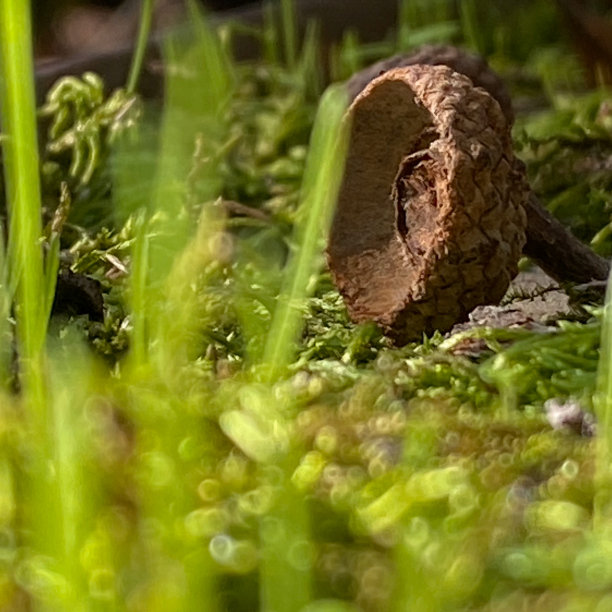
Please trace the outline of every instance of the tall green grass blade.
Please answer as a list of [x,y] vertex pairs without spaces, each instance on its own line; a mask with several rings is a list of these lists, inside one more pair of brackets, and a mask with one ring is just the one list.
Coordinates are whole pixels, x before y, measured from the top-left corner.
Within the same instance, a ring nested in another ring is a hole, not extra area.
[[414,19],[414,15],[412,11],[412,4],[411,0],[401,0],[399,5],[398,14],[397,37],[397,48],[401,50],[405,49],[407,41],[409,40],[412,27],[411,21]]
[[[211,131],[214,127],[225,128],[223,122],[219,121],[233,92],[235,78],[233,65],[218,37],[217,33],[209,26],[196,0],[187,0],[190,22],[194,28],[195,42],[192,50],[193,56],[189,60],[195,75],[196,91],[187,88],[182,93],[184,103],[192,99],[194,112],[200,115],[200,121],[204,122],[203,127]],[[211,135],[217,136],[214,130]]]
[[[89,597],[88,577],[82,563],[81,554],[87,535],[94,527],[95,508],[100,502],[95,491],[98,482],[91,474],[93,463],[90,455],[92,446],[91,431],[91,420],[96,419],[92,409],[95,404],[89,401],[101,376],[89,353],[89,349],[83,345],[76,330],[67,330],[62,340],[51,343],[50,354],[50,408],[51,420],[49,434],[51,439],[50,458],[54,475],[49,492],[50,499],[45,511],[48,515],[47,530],[41,536],[43,550],[53,550],[56,570],[68,587],[58,598],[59,609],[74,610],[87,610]],[[88,565],[91,570],[98,569],[101,560],[91,559]]]
[[[217,170],[218,152],[225,137],[223,110],[229,99],[233,83],[230,67],[215,36],[194,12],[196,42],[186,58],[197,76],[195,82],[169,81],[167,93],[167,107],[163,121],[160,156],[154,195],[154,208],[172,220],[171,236],[155,242],[151,262],[151,279],[163,279],[164,305],[154,329],[160,359],[177,365],[185,360],[177,360],[171,345],[184,354],[176,342],[181,337],[184,344],[197,320],[197,297],[191,288],[208,255],[197,256],[197,252],[211,253],[205,247],[221,229],[210,203],[218,196],[220,186]],[[185,193],[175,189],[185,190],[193,172],[197,173],[197,196],[203,204],[197,231],[193,232],[194,223],[190,216]],[[162,371],[168,371],[166,366],[162,366]],[[188,245],[193,238],[195,244]]]
[[148,39],[150,34],[153,16],[154,0],[141,0],[142,5],[138,36],[126,87],[128,93],[133,94],[136,90],[146,51]]
[[[53,437],[49,429],[50,419],[43,366],[43,346],[46,333],[45,288],[41,242],[41,201],[32,54],[30,3],[17,0],[0,0],[0,102],[4,171],[9,224],[7,257],[3,262],[2,306],[5,311],[14,297],[19,366],[24,408],[23,428],[25,444],[30,454],[29,469],[20,471],[17,502],[23,515],[21,532],[27,539],[27,544],[40,555],[53,556],[58,550],[49,537],[57,525],[49,511],[54,483],[52,457]],[[13,342],[6,334],[3,338],[11,348]],[[5,335],[8,330],[3,316],[2,331]],[[5,353],[2,358],[10,363],[12,355]],[[65,585],[65,577],[59,576],[60,581]]]
[[[216,35],[209,28],[194,2],[188,2],[190,21],[193,27],[192,40],[168,39],[166,51],[169,74],[166,85],[166,100],[160,136],[158,162],[152,182],[149,211],[139,222],[139,236],[136,241],[132,294],[134,313],[134,354],[138,363],[142,363],[149,347],[154,345],[160,371],[171,374],[162,363],[173,364],[172,372],[185,360],[176,361],[172,345],[183,355],[183,350],[178,348],[176,330],[191,329],[198,319],[195,315],[196,297],[189,288],[203,261],[188,270],[185,266],[190,257],[187,253],[181,254],[192,238],[204,242],[220,229],[213,213],[201,216],[198,232],[193,233],[194,224],[187,201],[188,183],[197,174],[197,196],[200,202],[210,203],[218,194],[220,186],[217,170],[220,160],[218,156],[226,131],[223,113],[234,86],[233,69]],[[180,333],[183,343],[189,335]]]
[[275,65],[280,63],[279,46],[280,48],[279,37],[279,31],[275,19],[274,0],[264,0],[262,7],[263,20],[262,37],[262,56],[265,62],[271,65]]
[[38,154],[29,3],[18,0],[1,0],[0,5],[0,107],[2,112],[3,158],[9,217],[9,237],[8,252],[11,282],[17,286],[16,302],[17,328],[25,384],[36,397],[35,402],[43,401],[40,357],[46,329],[40,297],[43,284],[43,265],[41,245],[41,196],[39,180]]
[[281,19],[285,56],[285,61],[287,66],[290,70],[294,69],[297,64],[298,54],[298,49],[297,26],[294,0],[281,0]]
[[[182,476],[182,449],[190,442],[206,448],[207,442],[200,415],[202,397],[207,394],[202,385],[190,379],[187,371],[201,352],[200,334],[205,323],[200,306],[206,298],[206,268],[217,255],[215,249],[224,224],[213,203],[220,189],[219,169],[226,132],[225,110],[234,86],[233,69],[215,33],[211,31],[194,2],[187,2],[192,29],[184,38],[170,37],[164,47],[167,74],[164,110],[161,121],[156,164],[147,180],[149,194],[134,217],[136,223],[131,282],[132,350],[122,377],[127,389],[130,418],[142,437],[142,446],[137,449],[136,469],[141,499],[141,528],[153,524],[161,527],[138,544],[138,556],[144,560],[140,580],[149,585],[146,610],[216,609],[212,588],[215,575],[211,557],[199,534],[193,487]],[[124,142],[116,153],[117,175],[123,184],[130,184],[132,168],[122,167],[134,145]],[[130,202],[129,188],[118,189],[117,207],[130,209],[136,202]],[[147,435],[157,439],[154,450],[146,446]],[[200,552],[193,552],[197,542]]]
[[60,262],[60,244],[61,234],[69,213],[71,202],[71,195],[66,183],[62,183],[60,197],[60,201],[49,227],[48,246],[44,262],[44,268],[45,290],[42,299],[44,305],[43,312],[43,316],[45,320],[49,320],[51,315],[55,295],[55,291]]
[[483,54],[486,53],[486,41],[483,32],[483,27],[479,20],[479,0],[463,0],[460,4],[460,17],[464,39],[469,47],[475,52]]
[[9,269],[6,254],[4,235],[4,231],[0,231],[0,392],[4,391],[8,389],[11,377],[11,364],[13,357],[13,334],[10,321],[11,306],[14,298],[14,288],[9,287]]
[[405,51],[417,46],[425,44],[439,44],[456,40],[459,29],[455,13],[455,3],[450,0],[402,0],[399,6],[398,24],[396,42],[396,51]]
[[338,78],[343,80],[348,78],[362,67],[359,55],[359,40],[357,34],[351,31],[349,31],[344,34],[338,54]]
[[[285,279],[266,341],[263,360],[265,380],[272,385],[285,372],[295,353],[306,297],[313,289],[313,282],[320,268],[320,251],[329,226],[343,170],[347,137],[347,125],[343,118],[346,107],[346,92],[342,87],[328,89],[322,98],[315,121],[302,189],[302,201],[299,212],[294,249],[285,273]],[[252,408],[255,414],[247,415],[233,412],[235,425],[260,419],[265,429],[270,428],[269,434],[261,432],[261,439],[267,439],[270,453],[277,446],[276,468],[274,472],[275,487],[278,493],[274,506],[260,522],[260,536],[262,543],[260,577],[261,609],[299,612],[310,600],[312,587],[309,516],[304,498],[290,480],[301,455],[298,444],[290,439],[291,426],[286,417],[293,414],[292,405],[281,405],[272,397]],[[265,458],[261,469],[262,479],[268,480],[270,468],[265,467]]]
[[595,480],[597,491],[593,513],[594,528],[597,532],[606,529],[609,537],[612,532],[612,289],[609,281],[605,302],[601,336],[600,358],[598,366],[597,386],[594,401],[594,405],[598,422],[598,434],[596,442],[596,463]]
[[313,21],[308,23],[305,33],[300,62],[299,72],[301,73],[305,94],[311,98],[317,98],[322,92],[324,79],[321,67],[320,54],[321,45],[320,28],[319,23]]
[[32,557],[30,592],[44,605],[56,610],[83,609],[87,598],[87,582],[81,570],[79,552],[88,508],[87,495],[83,495],[85,478],[79,473],[82,462],[79,448],[83,449],[82,429],[77,423],[84,396],[80,393],[85,387],[89,370],[81,358],[70,364],[65,355],[63,363],[75,378],[55,377],[56,386],[48,387],[43,352],[48,318],[52,303],[59,260],[60,220],[52,226],[46,263],[43,264],[40,190],[29,16],[28,3],[7,1],[0,2],[1,72],[3,76],[1,98],[4,138],[4,161],[10,222],[9,235],[9,281],[3,264],[3,298],[7,297],[7,282],[16,284],[15,302],[20,362],[26,412],[27,441],[31,464],[28,471],[23,473],[24,532],[28,534],[28,543],[41,557]]
[[[194,165],[194,151],[199,145],[197,173],[199,202],[210,202],[216,197],[220,184],[216,171],[218,160],[215,153],[224,137],[223,109],[230,97],[233,86],[232,69],[216,38],[191,2],[191,22],[194,26],[192,42],[171,38],[166,45],[167,62],[170,67],[166,87],[166,103],[161,125],[158,158],[154,174],[150,178],[151,192],[145,209],[138,213],[131,290],[133,329],[133,355],[137,364],[147,360],[148,347],[155,343],[158,356],[162,358],[167,349],[159,342],[172,336],[164,326],[176,328],[182,323],[187,324],[192,318],[187,314],[177,322],[175,308],[185,312],[184,287],[178,287],[180,283],[190,284],[190,280],[180,275],[169,275],[183,250],[194,235],[194,224],[187,202],[187,182]],[[121,156],[127,156],[131,146],[127,144],[117,155],[117,163],[121,166]],[[132,180],[127,172],[120,180],[126,185]],[[119,209],[125,205],[119,200]]]
[[259,517],[260,562],[259,571],[260,610],[282,610],[288,612],[301,612],[311,599],[313,554],[309,512],[305,496],[298,488],[292,478],[302,454],[301,446],[295,438],[293,418],[295,413],[292,398],[286,398],[284,402],[275,396],[275,389],[271,386],[255,384],[251,386],[243,385],[237,395],[241,410],[225,410],[218,421],[223,431],[244,453],[258,464],[257,481],[264,489],[274,493],[266,512]]
[[144,211],[140,211],[134,218],[135,233],[132,254],[132,261],[129,292],[132,329],[130,356],[132,364],[137,369],[145,365],[147,360],[147,340],[148,336],[147,323],[147,316],[149,305],[147,297],[147,288],[149,264],[149,241],[148,220]]
[[322,98],[313,129],[309,154],[304,175],[298,224],[296,230],[294,249],[286,271],[284,283],[269,331],[264,352],[264,361],[269,382],[275,380],[290,363],[295,353],[305,299],[314,288],[312,283],[321,263],[320,253],[330,222],[343,171],[347,140],[347,126],[343,119],[347,103],[345,90],[339,87],[329,88]]
[[313,584],[312,575],[313,555],[308,507],[302,494],[296,490],[290,478],[300,454],[294,452],[283,462],[273,468],[275,474],[274,479],[279,487],[275,507],[261,519],[259,532],[262,545],[260,575],[261,610],[282,610],[288,612],[300,612],[311,601]]

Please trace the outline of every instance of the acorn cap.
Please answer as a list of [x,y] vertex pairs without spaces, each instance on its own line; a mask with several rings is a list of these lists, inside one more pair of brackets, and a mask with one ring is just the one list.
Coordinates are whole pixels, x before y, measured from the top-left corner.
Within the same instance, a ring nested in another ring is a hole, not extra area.
[[353,100],[365,87],[371,80],[392,69],[418,64],[431,65],[444,65],[459,73],[469,77],[473,84],[486,90],[499,104],[507,120],[511,125],[514,121],[514,113],[510,95],[506,86],[501,78],[488,64],[484,58],[457,47],[449,45],[436,45],[431,44],[418,47],[409,54],[396,55],[373,64],[356,73],[347,81],[346,85],[350,99]]
[[479,305],[499,302],[515,273],[525,238],[526,217],[524,207],[529,191],[523,168],[513,156],[508,123],[497,101],[466,77],[445,66],[416,65],[390,70],[371,81],[354,100],[346,116],[351,121],[349,150],[327,252],[330,269],[353,321],[375,320],[400,343],[421,338],[423,333],[449,330],[455,323],[465,320],[470,311]]

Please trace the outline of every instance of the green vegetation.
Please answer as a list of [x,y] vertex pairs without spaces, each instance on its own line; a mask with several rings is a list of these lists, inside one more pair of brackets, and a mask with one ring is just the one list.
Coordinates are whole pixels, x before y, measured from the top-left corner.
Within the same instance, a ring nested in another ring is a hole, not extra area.
[[[141,56],[138,50],[128,88],[104,96],[101,78],[91,74],[59,81],[38,113],[49,125],[39,171],[31,79],[11,76],[32,73],[27,2],[0,0],[1,98],[8,241],[0,246],[0,317],[2,384],[0,395],[0,608],[20,610],[206,610],[295,612],[501,610],[607,610],[611,608],[610,461],[612,407],[609,306],[578,304],[574,317],[535,328],[477,328],[397,348],[374,326],[352,324],[325,269],[323,251],[346,146],[342,87],[323,90],[316,27],[311,27],[300,49],[290,0],[282,2],[283,27],[262,32],[266,59],[255,65],[238,65],[190,2],[191,36],[169,37],[164,51],[169,73],[163,114],[133,93]],[[507,3],[470,0],[456,14],[451,1],[404,0],[398,37],[365,46],[352,33],[330,54],[331,73],[340,78],[382,56],[432,40],[463,43],[482,52],[506,75],[527,109],[548,95],[540,111],[519,113],[515,140],[538,192],[573,230],[603,253],[611,253],[609,91],[587,92],[566,43],[559,40],[551,2],[520,2],[508,12]],[[59,265],[97,280],[104,297],[104,319],[57,311],[48,323]],[[573,427],[553,428],[549,421],[563,408],[574,410]],[[551,75],[552,58],[576,69],[568,82]],[[152,2],[143,2],[142,49]],[[590,436],[595,413],[599,437]]]

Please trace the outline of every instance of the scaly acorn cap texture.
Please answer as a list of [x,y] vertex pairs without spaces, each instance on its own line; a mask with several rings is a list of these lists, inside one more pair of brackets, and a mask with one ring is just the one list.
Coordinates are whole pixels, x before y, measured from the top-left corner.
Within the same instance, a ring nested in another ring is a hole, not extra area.
[[354,74],[346,83],[349,98],[353,100],[365,87],[371,80],[392,69],[418,64],[431,65],[444,65],[459,73],[469,77],[473,84],[486,90],[499,104],[506,118],[511,125],[514,121],[514,113],[511,98],[507,88],[498,74],[492,70],[484,58],[457,47],[449,45],[430,45],[422,46],[408,54],[396,55],[373,64]]
[[349,150],[327,251],[328,263],[334,280],[354,321],[376,321],[400,343],[416,340],[436,330],[447,331],[479,305],[499,302],[517,271],[517,265],[525,239],[526,215],[523,207],[530,191],[521,165],[513,155],[509,124],[497,101],[467,77],[445,66],[419,65],[392,69],[371,81],[354,100],[346,114],[351,123]]
[[[527,217],[526,242],[522,253],[528,256],[550,276],[561,283],[570,282],[583,284],[607,279],[610,273],[610,262],[596,254],[586,245],[581,242],[542,205],[533,191],[526,202],[525,210]],[[349,99],[353,100],[371,80],[391,69],[417,64],[444,65],[470,78],[473,84],[486,90],[499,104],[509,124],[513,124],[514,116],[510,95],[501,77],[491,69],[484,59],[463,49],[448,45],[425,45],[407,54],[397,55],[380,61],[354,74],[346,83]]]

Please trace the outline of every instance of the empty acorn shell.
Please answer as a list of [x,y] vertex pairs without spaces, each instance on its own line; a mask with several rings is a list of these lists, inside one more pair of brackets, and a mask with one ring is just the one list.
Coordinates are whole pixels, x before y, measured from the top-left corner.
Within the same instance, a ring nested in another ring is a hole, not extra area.
[[445,331],[464,319],[478,305],[499,302],[515,274],[525,239],[526,217],[524,207],[529,191],[522,165],[513,156],[509,125],[497,101],[466,77],[445,66],[415,65],[390,70],[372,80],[354,100],[346,114],[351,123],[349,151],[327,251],[329,267],[354,321],[376,321],[399,342],[417,339],[436,330]]

